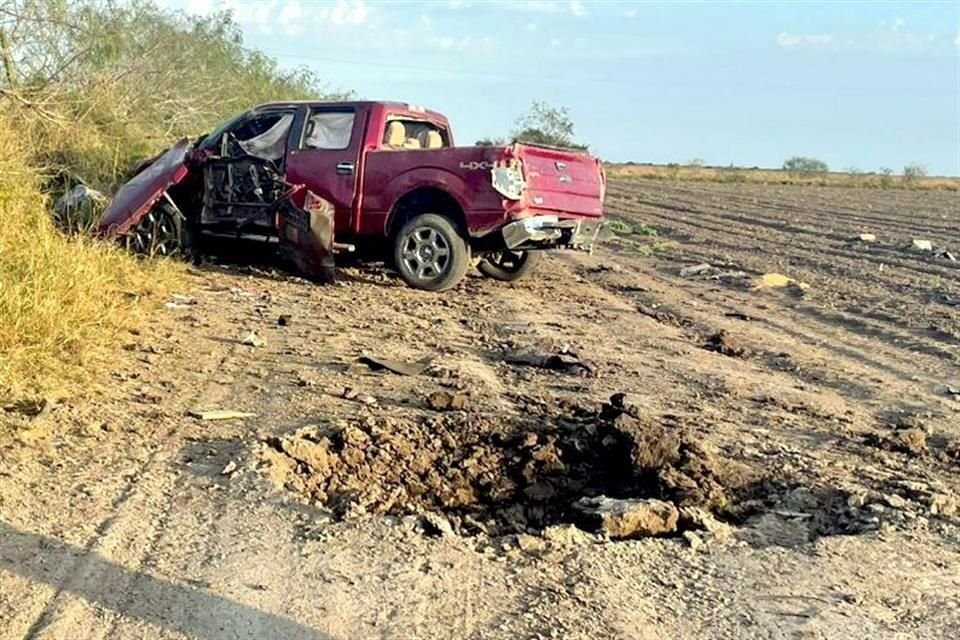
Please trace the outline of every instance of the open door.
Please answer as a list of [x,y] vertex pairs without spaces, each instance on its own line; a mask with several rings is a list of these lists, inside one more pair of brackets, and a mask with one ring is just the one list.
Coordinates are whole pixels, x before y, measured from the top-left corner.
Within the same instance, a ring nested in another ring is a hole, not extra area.
[[296,206],[292,198],[285,199],[280,205],[277,212],[277,222],[281,252],[284,258],[311,280],[328,283],[333,283],[335,274],[334,249],[334,231],[336,208],[333,203],[307,190],[303,200],[303,208]]
[[204,193],[201,225],[215,231],[258,232],[271,234],[277,205],[289,187],[282,177],[287,138],[294,116],[293,110],[278,110],[250,114],[221,135],[219,153],[204,162]]

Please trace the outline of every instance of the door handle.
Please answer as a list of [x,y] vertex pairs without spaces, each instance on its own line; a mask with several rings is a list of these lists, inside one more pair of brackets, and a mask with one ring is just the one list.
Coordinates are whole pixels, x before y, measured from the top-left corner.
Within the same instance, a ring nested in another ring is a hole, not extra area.
[[341,162],[336,165],[336,173],[339,175],[353,175],[355,168],[355,163],[351,162]]

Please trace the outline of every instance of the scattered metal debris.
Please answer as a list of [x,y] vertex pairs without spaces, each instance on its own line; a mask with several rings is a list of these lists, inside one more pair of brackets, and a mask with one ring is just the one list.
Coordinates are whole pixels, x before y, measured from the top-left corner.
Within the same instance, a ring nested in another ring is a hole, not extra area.
[[592,373],[592,368],[570,353],[547,355],[527,353],[528,354],[508,354],[503,360],[509,364],[525,365],[569,373],[583,373],[588,374]]
[[205,411],[199,410],[192,410],[188,412],[189,416],[205,421],[211,421],[237,419],[256,417],[255,413],[230,410],[209,410]]
[[432,358],[427,358],[414,362],[410,362],[366,354],[359,357],[356,362],[365,365],[374,371],[386,370],[401,375],[412,376],[422,374],[432,362]]

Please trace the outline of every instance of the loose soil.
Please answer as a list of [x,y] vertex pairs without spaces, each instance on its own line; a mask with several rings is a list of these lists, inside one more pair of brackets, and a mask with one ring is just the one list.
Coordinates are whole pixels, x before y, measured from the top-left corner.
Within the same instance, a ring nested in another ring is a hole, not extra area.
[[[266,265],[208,264],[190,271],[188,291],[141,329],[124,336],[115,368],[94,373],[104,387],[88,399],[5,402],[0,450],[0,638],[351,638],[384,637],[542,638],[881,637],[952,638],[960,624],[960,402],[950,390],[960,387],[960,264],[907,248],[916,237],[958,253],[960,208],[956,194],[632,180],[610,183],[608,211],[615,218],[657,229],[659,234],[610,236],[594,254],[556,253],[543,260],[536,277],[507,286],[474,275],[443,296],[411,291],[382,266],[342,266],[335,286],[314,286]],[[632,499],[657,498],[682,510],[675,534],[610,541],[581,519],[572,503],[597,496]],[[255,416],[211,422],[191,416],[214,409],[247,412]],[[365,358],[414,363],[408,375],[365,364]],[[807,286],[757,286],[771,272]],[[702,263],[712,267],[683,277],[680,270]],[[862,232],[877,235],[875,244],[854,240]]]

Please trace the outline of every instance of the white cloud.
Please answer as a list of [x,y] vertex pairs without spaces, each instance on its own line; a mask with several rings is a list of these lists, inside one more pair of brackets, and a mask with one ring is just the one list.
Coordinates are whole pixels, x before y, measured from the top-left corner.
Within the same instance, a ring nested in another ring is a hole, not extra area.
[[536,23],[528,23],[525,28],[529,32],[536,32],[538,29],[538,24]]
[[953,42],[956,48],[960,48],[960,32],[958,32],[955,37]]
[[554,38],[550,40],[550,46],[554,48],[558,47],[562,44],[561,40],[557,38]]
[[577,17],[581,17],[587,14],[586,8],[581,0],[570,0],[568,6],[569,12],[573,15]]
[[429,46],[447,51],[467,52],[465,51],[485,53],[492,51],[494,47],[494,41],[488,37],[477,38],[470,36],[466,36],[458,38],[449,36],[431,36],[425,41]]
[[637,10],[632,8],[623,12],[624,17],[631,18],[635,18],[638,14]]
[[905,30],[905,22],[898,18],[890,23],[882,22],[880,29],[869,32],[842,34],[823,33],[817,34],[807,34],[783,32],[777,36],[776,41],[779,47],[786,50],[803,50],[835,53],[846,52],[900,54],[941,54],[948,48],[947,39],[943,34],[913,32]]
[[778,35],[777,42],[779,46],[786,49],[806,47],[813,48],[823,47],[829,45],[833,40],[832,34],[794,34],[783,32]]

